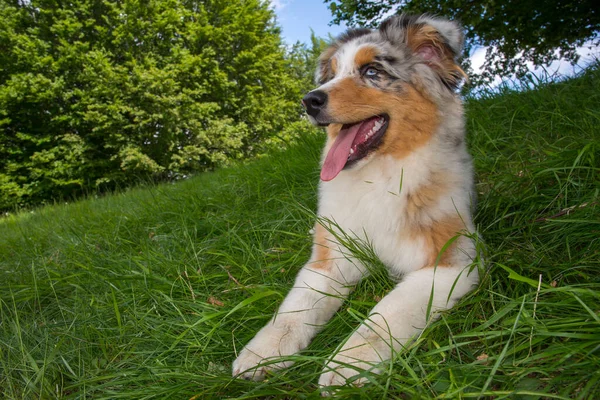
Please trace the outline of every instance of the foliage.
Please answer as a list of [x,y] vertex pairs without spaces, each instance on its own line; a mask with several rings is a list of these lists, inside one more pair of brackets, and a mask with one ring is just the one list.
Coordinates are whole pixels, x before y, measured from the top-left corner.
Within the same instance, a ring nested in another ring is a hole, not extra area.
[[520,77],[527,73],[528,69],[526,63],[531,62],[535,65],[543,65],[560,58],[575,63],[578,59],[576,48],[592,38],[593,46],[599,45],[600,17],[596,1],[590,0],[573,1],[567,0],[546,0],[508,1],[480,0],[467,2],[461,1],[426,0],[393,0],[381,1],[347,0],[326,0],[333,15],[333,23],[347,22],[351,26],[374,26],[385,16],[392,12],[429,13],[446,16],[461,22],[466,28],[466,51],[480,46],[488,46],[482,77],[490,81],[494,76],[515,73]]
[[310,43],[306,44],[307,43],[298,42],[293,45],[289,52],[288,57],[290,61],[292,73],[295,79],[301,82],[304,88],[305,87],[309,90],[315,87],[314,74],[317,69],[318,62],[318,58],[321,54],[335,39],[331,36],[326,39],[318,37],[311,31]]
[[[0,220],[0,398],[180,399],[319,399],[318,376],[329,356],[391,285],[384,274],[375,274],[360,285],[306,351],[294,357],[294,368],[271,375],[265,383],[231,380],[230,367],[236,352],[266,323],[292,285],[296,272],[309,259],[315,206],[319,156],[324,134],[305,134],[297,144],[253,162],[200,175],[174,184],[133,189],[123,193],[23,212]],[[468,100],[467,126],[477,173],[478,210],[475,221],[485,243],[481,285],[441,319],[427,327],[423,334],[365,387],[342,389],[335,398],[355,399],[452,398],[594,399],[599,396],[600,290],[600,194],[600,70],[596,69],[577,79],[518,93],[506,90],[501,94]]]
[[80,0],[69,2],[50,0],[0,0],[0,210],[128,184],[141,177],[176,179],[189,173],[213,168],[226,162],[263,151],[265,141],[273,142],[280,131],[300,115],[299,101],[303,88],[288,72],[288,62],[272,10],[261,0],[200,1],[194,0]]

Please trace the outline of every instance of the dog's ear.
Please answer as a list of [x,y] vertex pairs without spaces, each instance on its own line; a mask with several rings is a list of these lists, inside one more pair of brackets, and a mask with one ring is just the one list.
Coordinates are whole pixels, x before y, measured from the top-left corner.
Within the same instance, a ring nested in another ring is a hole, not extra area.
[[419,16],[401,15],[389,18],[383,22],[380,28],[382,35],[393,43],[401,43],[409,48],[412,54],[419,58],[437,72],[440,78],[445,85],[453,89],[457,88],[462,80],[468,77],[458,64],[458,59],[462,51],[464,35],[460,25],[455,22],[441,18],[426,16]]
[[342,34],[326,49],[319,56],[317,68],[315,74],[315,84],[322,84],[331,79],[332,79],[336,72],[337,66],[335,59],[333,57],[337,51],[343,44],[363,36],[370,34],[372,31],[366,28],[356,28],[348,30]]
[[333,56],[337,50],[339,46],[335,44],[332,44],[320,54],[314,78],[315,84],[320,85],[333,78],[335,74],[336,66],[335,60],[333,60]]
[[448,46],[450,51],[452,52],[453,59],[459,57],[462,51],[464,40],[464,34],[461,26],[456,22],[441,18],[437,18],[426,16],[420,16],[417,23],[425,24],[423,25],[432,27],[443,41],[444,45]]

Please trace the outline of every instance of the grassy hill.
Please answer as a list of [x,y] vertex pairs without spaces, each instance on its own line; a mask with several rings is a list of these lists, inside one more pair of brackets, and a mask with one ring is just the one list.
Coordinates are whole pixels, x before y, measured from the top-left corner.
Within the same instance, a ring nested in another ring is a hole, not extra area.
[[[121,194],[23,212],[0,220],[0,398],[131,398],[319,398],[317,379],[325,359],[392,285],[383,273],[365,280],[314,342],[296,360],[295,366],[258,383],[230,379],[230,366],[235,354],[273,314],[310,252],[322,134],[305,135],[295,146],[269,157],[174,184],[129,190]],[[397,398],[598,398],[600,392],[600,72],[597,67],[579,78],[519,93],[510,91],[467,102],[470,146],[476,164],[479,198],[476,221],[484,241],[481,286],[425,331],[405,352],[398,355],[390,369],[366,387],[344,389],[339,397],[376,399]]]

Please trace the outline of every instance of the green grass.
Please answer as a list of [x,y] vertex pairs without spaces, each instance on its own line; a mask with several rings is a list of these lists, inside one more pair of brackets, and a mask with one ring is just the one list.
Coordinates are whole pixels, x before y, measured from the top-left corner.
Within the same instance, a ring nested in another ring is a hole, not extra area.
[[[312,133],[287,150],[238,167],[208,173],[177,184],[134,189],[121,194],[23,212],[0,220],[0,398],[132,398],[320,398],[316,380],[325,360],[392,284],[382,273],[363,282],[310,347],[295,358],[297,365],[258,383],[230,379],[230,366],[235,354],[271,316],[291,286],[296,272],[309,257],[318,178],[318,158],[323,136]],[[521,93],[506,91],[467,102],[470,145],[476,164],[479,198],[476,221],[483,239],[484,271],[481,286],[425,330],[424,334],[393,360],[385,374],[370,377],[372,385],[341,390],[339,398],[598,398],[600,389],[600,69],[594,68],[583,77]]]

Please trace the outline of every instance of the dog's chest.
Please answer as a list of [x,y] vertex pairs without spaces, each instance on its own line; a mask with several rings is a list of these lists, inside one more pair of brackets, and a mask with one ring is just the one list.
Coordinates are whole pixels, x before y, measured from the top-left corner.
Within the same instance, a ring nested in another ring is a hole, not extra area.
[[321,186],[319,208],[320,215],[333,221],[347,234],[358,238],[372,245],[378,257],[389,267],[398,272],[405,272],[424,262],[421,242],[405,237],[407,194],[411,187],[418,185],[423,174],[419,169],[407,170],[401,166],[394,164],[381,166],[376,165],[369,169],[364,168],[356,173],[342,173],[333,181]]

